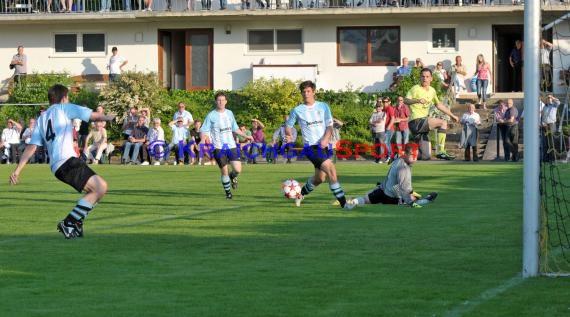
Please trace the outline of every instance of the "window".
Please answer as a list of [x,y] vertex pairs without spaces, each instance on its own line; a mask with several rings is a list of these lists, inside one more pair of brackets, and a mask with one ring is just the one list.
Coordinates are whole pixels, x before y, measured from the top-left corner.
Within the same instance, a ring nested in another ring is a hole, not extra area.
[[54,35],[54,50],[56,54],[73,53],[97,53],[106,54],[106,36],[102,33],[62,33]]
[[432,28],[432,48],[440,49],[444,49],[455,48],[456,46],[455,28]]
[[302,30],[292,29],[281,29],[275,30],[272,29],[268,30],[248,30],[248,50],[251,52],[279,52],[290,51],[297,52],[302,51]]
[[83,34],[83,52],[105,52],[105,38],[104,34]]
[[77,52],[77,35],[75,34],[56,34],[55,37],[55,52],[59,53],[62,52]]
[[396,66],[399,64],[400,56],[400,27],[345,27],[343,28],[338,28],[337,39],[337,56],[339,65],[352,66],[366,66],[373,65]]

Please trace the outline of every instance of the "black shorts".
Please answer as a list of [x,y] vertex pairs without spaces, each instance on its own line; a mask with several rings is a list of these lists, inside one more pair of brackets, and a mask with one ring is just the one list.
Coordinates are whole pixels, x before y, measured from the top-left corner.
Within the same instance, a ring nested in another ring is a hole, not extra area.
[[381,187],[376,187],[372,192],[368,194],[368,197],[372,205],[373,204],[399,204],[399,198],[394,198],[386,195]]
[[84,188],[90,177],[96,175],[94,171],[88,167],[86,163],[78,158],[72,157],[65,162],[55,173],[56,178],[65,183],[73,187],[80,193],[82,192]]
[[303,148],[302,152],[306,154],[304,155],[311,161],[315,168],[320,169],[322,163],[329,159],[332,155],[330,150],[327,146],[327,148],[323,148],[322,149],[320,145],[313,145],[309,147],[309,153],[305,152],[306,147]]
[[227,165],[232,161],[240,161],[240,157],[237,153],[237,149],[235,148],[231,148],[233,149],[214,149],[213,153],[215,161],[220,168],[222,168]]
[[429,131],[429,124],[427,116],[426,118],[421,118],[415,119],[409,122],[409,128],[413,135],[421,134],[427,134]]

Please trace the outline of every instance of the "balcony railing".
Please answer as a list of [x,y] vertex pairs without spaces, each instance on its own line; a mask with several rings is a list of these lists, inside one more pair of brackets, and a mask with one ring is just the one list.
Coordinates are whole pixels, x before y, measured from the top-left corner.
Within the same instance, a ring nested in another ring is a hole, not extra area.
[[[40,13],[49,14],[65,13],[69,14],[86,13],[105,13],[141,11],[150,12],[164,12],[173,11],[177,12],[188,11],[231,10],[261,10],[265,9],[276,10],[322,9],[335,8],[348,8],[352,9],[367,8],[398,7],[402,8],[415,7],[422,7],[489,6],[503,6],[524,5],[520,0],[381,0],[229,0],[107,0],[0,0],[0,14],[36,14]],[[564,3],[557,1],[552,1],[558,5]]]

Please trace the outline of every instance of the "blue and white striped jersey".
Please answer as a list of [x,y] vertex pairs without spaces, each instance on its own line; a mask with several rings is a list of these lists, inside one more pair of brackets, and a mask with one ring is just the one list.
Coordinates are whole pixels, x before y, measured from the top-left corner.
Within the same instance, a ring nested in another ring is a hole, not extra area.
[[220,113],[217,109],[210,112],[205,119],[200,130],[200,133],[208,133],[210,137],[215,149],[222,149],[225,144],[227,149],[236,148],[235,140],[233,136],[233,132],[239,129],[232,111],[227,109],[221,112]]
[[32,133],[30,144],[46,147],[50,158],[50,167],[53,173],[64,163],[71,157],[77,157],[74,147],[73,140],[73,119],[79,119],[88,122],[92,113],[91,109],[74,104],[54,104],[47,109],[36,121],[36,127]]
[[319,144],[321,139],[324,135],[327,128],[333,124],[331,112],[329,107],[325,102],[317,101],[311,106],[307,106],[306,104],[302,104],[296,107],[290,112],[289,119],[286,123],[287,127],[292,128],[297,121],[300,127],[304,144],[315,145]]

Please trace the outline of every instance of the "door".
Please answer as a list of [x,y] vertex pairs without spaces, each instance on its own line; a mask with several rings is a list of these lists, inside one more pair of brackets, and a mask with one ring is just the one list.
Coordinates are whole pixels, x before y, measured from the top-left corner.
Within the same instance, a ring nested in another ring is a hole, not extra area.
[[509,61],[509,57],[511,52],[514,47],[516,40],[523,40],[524,36],[523,25],[494,25],[493,28],[494,59],[493,63],[494,67],[493,72],[493,91],[498,92],[511,92],[513,89],[513,73]]
[[213,29],[187,29],[185,30],[159,30],[159,39],[158,43],[159,55],[159,77],[165,88],[170,89],[199,90],[197,89],[213,89]]

